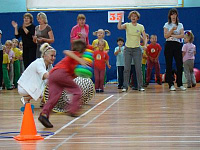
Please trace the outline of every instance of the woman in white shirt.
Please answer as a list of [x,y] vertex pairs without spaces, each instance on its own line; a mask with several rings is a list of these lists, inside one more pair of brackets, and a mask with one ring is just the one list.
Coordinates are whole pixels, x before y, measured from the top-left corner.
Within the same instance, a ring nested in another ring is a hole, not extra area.
[[182,46],[181,40],[184,36],[184,31],[183,24],[179,22],[177,9],[173,8],[169,10],[168,17],[168,21],[164,26],[164,36],[166,39],[165,47],[164,52],[166,64],[166,81],[169,85],[169,87],[170,91],[174,91],[177,89],[174,87],[174,83],[172,74],[172,70],[173,58],[175,59],[177,71],[177,77],[176,79],[177,83],[177,87],[181,90],[186,90],[182,83],[183,62],[182,59],[182,50],[181,52]]
[[44,43],[41,47],[40,49],[41,53],[41,58],[36,59],[36,60],[29,65],[23,73],[19,80],[18,81],[18,93],[22,96],[23,96],[21,100],[24,104],[24,100],[26,101],[30,101],[30,99],[34,99],[36,101],[41,96],[45,86],[45,80],[48,78],[49,74],[48,72],[53,68],[52,64],[54,63],[56,54],[56,50],[49,45],[48,43]]

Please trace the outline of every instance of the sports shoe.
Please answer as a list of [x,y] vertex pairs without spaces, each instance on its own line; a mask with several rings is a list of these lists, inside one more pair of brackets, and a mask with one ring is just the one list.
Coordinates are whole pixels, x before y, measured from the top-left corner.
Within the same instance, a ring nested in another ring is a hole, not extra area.
[[100,89],[99,90],[100,93],[104,92],[104,90]]
[[141,88],[137,90],[141,91],[145,91],[145,89],[143,88]]
[[25,105],[25,101],[23,96],[21,99],[22,104]]
[[1,90],[4,88],[0,87],[0,91]]
[[128,88],[124,88],[123,87],[122,92],[127,92]]
[[132,89],[133,90],[138,90],[138,88],[133,86]]
[[162,84],[159,79],[156,81],[157,84],[162,85]]
[[118,86],[118,89],[123,89],[123,87],[122,86]]
[[196,85],[197,84],[192,84],[192,87],[195,87]]
[[176,89],[173,85],[170,87],[170,91],[176,91]]
[[47,128],[53,128],[53,125],[52,125],[47,117],[41,114],[40,115],[38,119],[42,124],[43,125]]
[[13,90],[12,86],[11,88],[7,88],[7,90]]
[[180,90],[185,91],[187,89],[183,86],[178,87]]

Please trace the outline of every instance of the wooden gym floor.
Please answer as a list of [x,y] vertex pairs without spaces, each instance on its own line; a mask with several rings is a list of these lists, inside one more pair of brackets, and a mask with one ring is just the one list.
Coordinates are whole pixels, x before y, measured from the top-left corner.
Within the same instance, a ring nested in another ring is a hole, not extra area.
[[0,146],[0,150],[53,150],[51,149],[60,150],[115,150],[195,150],[200,149],[200,84],[197,84],[197,87],[181,91],[170,92],[166,84],[161,85],[151,84],[148,87],[145,92],[129,90],[126,94],[117,89],[117,84],[107,84],[103,94],[96,94],[93,100],[86,105],[84,105],[80,112],[81,116],[74,118],[70,117],[65,114],[52,113],[50,120],[55,127],[51,129],[46,129],[39,123],[37,119],[40,112],[39,102],[31,102],[36,106],[34,116],[36,127],[38,131],[47,131],[54,132],[54,135],[46,136],[44,140],[36,141],[28,141],[20,142],[10,138],[3,138],[3,136],[15,136],[18,134],[1,134],[7,132],[18,132],[20,131],[23,114],[19,111],[22,105],[17,90],[7,91],[6,90],[0,91]]

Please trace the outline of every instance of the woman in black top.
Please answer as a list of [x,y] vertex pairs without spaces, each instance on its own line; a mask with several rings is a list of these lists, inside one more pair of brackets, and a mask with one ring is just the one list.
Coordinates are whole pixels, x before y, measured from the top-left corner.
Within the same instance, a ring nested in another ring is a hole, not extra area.
[[14,27],[15,31],[15,37],[17,38],[21,37],[22,38],[23,46],[23,55],[24,67],[27,68],[31,62],[33,62],[36,58],[36,52],[37,46],[33,41],[33,36],[35,33],[35,25],[33,23],[33,18],[32,14],[28,13],[25,13],[23,17],[24,21],[22,26],[18,28],[18,24],[14,21],[12,21],[12,26]]

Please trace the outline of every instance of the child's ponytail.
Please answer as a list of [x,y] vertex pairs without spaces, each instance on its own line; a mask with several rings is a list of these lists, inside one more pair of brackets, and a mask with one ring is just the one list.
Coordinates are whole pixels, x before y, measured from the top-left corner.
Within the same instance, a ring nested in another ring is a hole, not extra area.
[[106,34],[104,35],[109,36],[111,35],[111,32],[110,31],[106,29],[107,30],[104,30]]
[[95,36],[97,36],[97,33],[100,32],[104,32],[104,35],[109,36],[111,35],[111,32],[110,31],[106,29],[107,30],[99,29],[97,30],[99,31],[94,31],[93,34]]
[[41,53],[41,57],[43,58],[45,54],[49,51],[57,51],[47,43],[45,43],[41,45],[40,49]]
[[99,31],[96,31],[92,33],[94,34],[92,35],[97,36],[97,32]]

